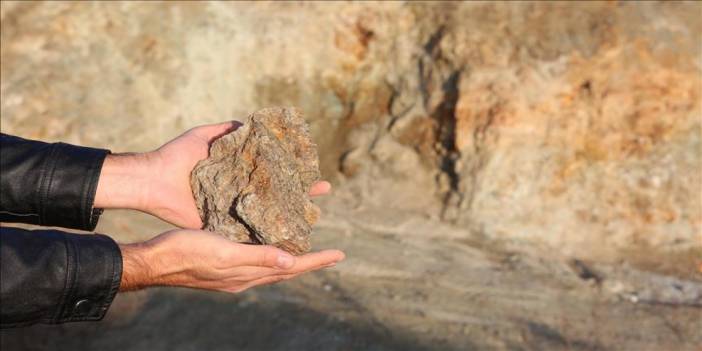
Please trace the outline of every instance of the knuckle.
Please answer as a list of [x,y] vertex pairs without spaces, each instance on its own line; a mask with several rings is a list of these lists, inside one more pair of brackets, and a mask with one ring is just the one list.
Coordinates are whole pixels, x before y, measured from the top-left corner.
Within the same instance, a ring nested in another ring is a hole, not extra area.
[[214,260],[216,265],[220,267],[227,267],[231,264],[230,263],[232,257],[232,253],[228,250],[220,249],[219,250],[215,250],[212,255],[212,257]]
[[265,246],[262,252],[260,259],[260,265],[265,266],[273,266],[276,264],[278,253],[277,249],[274,248],[269,246]]

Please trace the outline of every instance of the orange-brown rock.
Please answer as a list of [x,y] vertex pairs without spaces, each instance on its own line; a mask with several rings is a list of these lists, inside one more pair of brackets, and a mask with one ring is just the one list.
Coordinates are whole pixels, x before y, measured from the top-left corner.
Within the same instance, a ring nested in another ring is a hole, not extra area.
[[320,178],[316,146],[311,140],[306,123],[298,111],[291,108],[266,108],[250,115],[242,127],[214,141],[211,146],[209,157],[198,163],[192,173],[191,182],[195,199],[206,229],[219,233],[236,242],[274,245],[294,254],[299,254],[309,251],[311,227],[319,218],[319,209],[309,200],[308,192],[312,184]]

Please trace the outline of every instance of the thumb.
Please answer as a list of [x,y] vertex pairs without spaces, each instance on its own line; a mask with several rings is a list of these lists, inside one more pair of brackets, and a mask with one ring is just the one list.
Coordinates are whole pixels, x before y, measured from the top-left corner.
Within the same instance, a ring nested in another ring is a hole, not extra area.
[[243,246],[240,258],[242,259],[244,265],[248,265],[284,269],[290,268],[294,266],[296,260],[294,256],[278,248],[268,245],[241,245]]
[[237,121],[230,121],[226,122],[200,126],[193,129],[191,132],[200,138],[206,140],[210,142],[239,128],[243,124]]

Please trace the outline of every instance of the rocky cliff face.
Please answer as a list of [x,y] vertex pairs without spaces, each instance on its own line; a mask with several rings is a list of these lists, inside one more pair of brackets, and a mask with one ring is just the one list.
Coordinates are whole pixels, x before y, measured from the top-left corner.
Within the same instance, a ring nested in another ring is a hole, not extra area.
[[616,257],[633,248],[650,248],[654,253],[699,248],[702,219],[701,71],[702,64],[700,4],[687,3],[507,4],[453,3],[364,3],[331,5],[318,3],[61,4],[7,3],[2,4],[2,129],[5,133],[133,151],[153,148],[191,126],[233,118],[242,119],[262,106],[295,105],[305,111],[320,149],[323,174],[337,184],[338,196],[357,206],[384,206],[418,212],[487,236],[542,243],[565,254],[592,257]]
[[[702,285],[699,272],[702,234],[702,4],[691,2],[521,3],[432,2],[288,3],[114,3],[0,3],[0,108],[3,133],[110,148],[115,152],[148,150],[196,125],[243,118],[263,107],[295,105],[303,111],[319,149],[323,177],[335,184],[334,195],[316,201],[323,212],[311,238],[313,249],[331,247],[346,251],[348,259],[338,266],[285,283],[232,296],[170,289],[119,294],[105,322],[17,330],[2,335],[2,349],[191,349],[528,350],[696,350],[702,342]],[[144,240],[170,227],[140,214],[108,210],[97,229],[125,242]]]

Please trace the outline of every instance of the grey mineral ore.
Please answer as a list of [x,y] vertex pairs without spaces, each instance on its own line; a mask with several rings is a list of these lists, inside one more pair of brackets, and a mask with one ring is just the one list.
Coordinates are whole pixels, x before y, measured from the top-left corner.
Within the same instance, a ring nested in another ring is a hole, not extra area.
[[211,146],[209,157],[196,165],[191,176],[191,184],[198,209],[203,220],[205,229],[219,233],[234,241],[257,244],[271,244],[294,254],[300,254],[309,251],[311,227],[319,218],[319,208],[309,200],[308,193],[312,184],[320,178],[318,155],[305,121],[295,108],[266,108],[250,115],[242,127],[214,141]]

